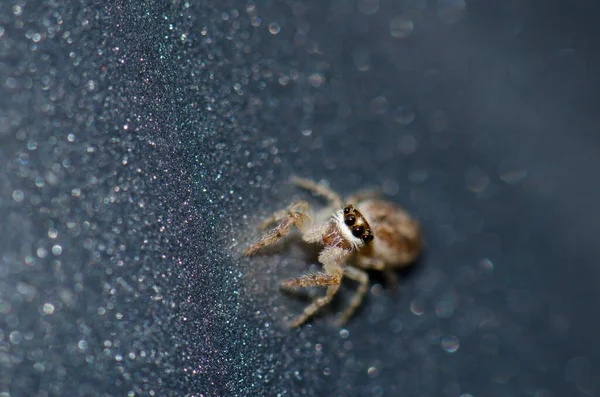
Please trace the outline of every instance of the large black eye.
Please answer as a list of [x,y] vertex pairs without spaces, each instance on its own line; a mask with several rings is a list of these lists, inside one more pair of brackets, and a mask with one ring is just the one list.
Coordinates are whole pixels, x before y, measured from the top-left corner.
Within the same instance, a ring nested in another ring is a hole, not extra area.
[[354,224],[356,220],[354,215],[350,214],[351,215],[347,215],[344,220],[346,225],[349,226],[355,225]]
[[361,237],[364,231],[364,226],[360,225],[359,225],[352,228],[352,233],[356,238]]
[[344,208],[344,214],[348,214],[350,211],[350,207],[348,206]]
[[369,233],[370,234],[366,234],[362,236],[363,241],[366,243],[367,243],[373,240],[373,235]]

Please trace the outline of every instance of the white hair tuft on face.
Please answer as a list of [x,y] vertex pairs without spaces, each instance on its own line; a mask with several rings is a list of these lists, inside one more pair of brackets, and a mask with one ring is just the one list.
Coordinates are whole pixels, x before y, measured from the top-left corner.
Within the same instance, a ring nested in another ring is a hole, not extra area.
[[349,227],[345,224],[344,219],[344,215],[343,210],[338,210],[332,217],[333,221],[337,226],[340,232],[341,236],[351,244],[354,250],[360,249],[364,244],[363,240],[354,236],[351,231]]

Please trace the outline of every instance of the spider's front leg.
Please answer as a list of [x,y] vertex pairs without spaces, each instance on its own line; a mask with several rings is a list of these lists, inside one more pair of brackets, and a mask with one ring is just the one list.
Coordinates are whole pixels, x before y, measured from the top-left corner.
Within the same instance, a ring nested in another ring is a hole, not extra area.
[[304,309],[303,313],[295,318],[291,323],[291,327],[297,327],[303,323],[316,313],[319,309],[329,303],[338,290],[344,273],[342,264],[351,252],[344,249],[333,247],[328,247],[323,250],[319,256],[319,260],[324,266],[324,271],[319,273],[304,275],[294,279],[288,280],[282,283],[282,286],[288,288],[300,287],[323,286],[327,287],[326,295],[316,299],[308,306]]
[[286,209],[275,213],[258,227],[262,230],[272,223],[280,221],[276,227],[267,233],[254,244],[245,250],[244,256],[249,256],[254,254],[259,250],[266,246],[271,245],[275,243],[290,232],[292,226],[296,226],[302,232],[307,230],[312,225],[311,210],[309,204],[305,201],[299,201],[292,204]]
[[305,189],[310,191],[315,194],[325,198],[329,201],[331,208],[339,208],[342,204],[342,200],[340,196],[332,190],[326,185],[322,183],[318,183],[308,179],[296,177],[292,177],[290,181],[294,184]]

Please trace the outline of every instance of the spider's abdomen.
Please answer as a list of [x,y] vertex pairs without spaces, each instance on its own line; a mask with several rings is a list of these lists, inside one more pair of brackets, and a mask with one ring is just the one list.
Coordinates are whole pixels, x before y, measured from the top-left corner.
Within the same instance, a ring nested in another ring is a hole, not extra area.
[[384,261],[389,267],[400,267],[409,264],[417,257],[421,250],[422,246],[422,242],[421,231],[418,223],[399,207],[392,203],[381,200],[366,200],[359,203],[357,206],[369,223],[371,227],[374,237],[373,241],[362,249],[360,254]]

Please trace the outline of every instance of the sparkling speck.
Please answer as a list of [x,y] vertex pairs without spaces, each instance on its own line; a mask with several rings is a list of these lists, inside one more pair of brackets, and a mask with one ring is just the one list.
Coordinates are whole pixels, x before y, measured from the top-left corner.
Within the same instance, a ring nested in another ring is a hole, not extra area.
[[489,259],[485,258],[480,261],[480,265],[483,269],[488,270],[490,271],[494,269],[494,265],[492,261]]
[[6,79],[5,82],[6,87],[10,89],[15,89],[17,86],[17,81],[15,78],[11,77],[10,77]]
[[459,348],[459,339],[455,336],[444,336],[441,341],[441,345],[444,350],[449,353],[455,353]]
[[12,331],[9,336],[9,339],[12,344],[19,344],[22,342],[23,338],[22,334],[18,331]]
[[278,80],[280,84],[284,86],[288,84],[290,80],[289,76],[285,75],[281,75]]
[[55,309],[54,305],[50,303],[45,303],[43,306],[42,311],[43,309],[44,314],[49,315],[53,314]]
[[309,78],[309,83],[315,88],[317,88],[323,85],[325,81],[325,78],[323,74],[319,73],[313,73]]
[[379,0],[359,0],[358,3],[358,8],[360,12],[366,15],[372,15],[376,13],[379,9],[380,3],[379,5]]
[[15,190],[12,194],[12,197],[15,202],[22,202],[24,199],[24,195],[23,191],[19,190]]
[[37,256],[40,258],[45,258],[48,254],[48,250],[46,248],[40,247],[37,250]]
[[353,57],[356,68],[360,71],[363,72],[370,70],[371,66],[371,58],[370,54],[368,50],[364,48],[358,48],[352,53]]
[[416,114],[415,110],[409,106],[399,106],[394,110],[394,115],[395,121],[403,125],[409,125],[415,120]]
[[388,102],[386,98],[382,96],[378,96],[373,99],[370,104],[370,109],[373,114],[377,115],[381,115],[386,113],[388,109]]
[[374,366],[372,366],[368,368],[367,372],[369,377],[373,378],[377,376],[378,375],[378,371],[376,367]]
[[62,252],[62,246],[58,245],[54,245],[52,248],[52,253],[57,256],[61,254]]
[[528,172],[523,168],[517,165],[507,161],[502,163],[498,167],[498,173],[501,180],[511,185],[516,185],[522,182],[527,178]]
[[268,28],[270,33],[274,35],[278,34],[281,30],[281,28],[279,24],[275,22],[271,22],[273,23],[270,23]]
[[397,38],[406,38],[410,36],[414,28],[413,21],[403,16],[395,16],[390,22],[390,33],[392,37]]
[[411,303],[410,308],[411,312],[416,315],[420,316],[420,315],[424,314],[424,303],[418,300],[413,300]]
[[467,171],[465,175],[465,184],[468,190],[470,190],[475,193],[479,193],[484,191],[488,186],[490,182],[490,177],[481,168],[477,167],[473,167]]

